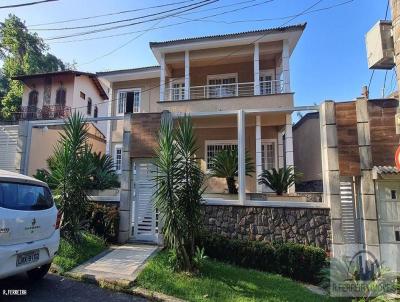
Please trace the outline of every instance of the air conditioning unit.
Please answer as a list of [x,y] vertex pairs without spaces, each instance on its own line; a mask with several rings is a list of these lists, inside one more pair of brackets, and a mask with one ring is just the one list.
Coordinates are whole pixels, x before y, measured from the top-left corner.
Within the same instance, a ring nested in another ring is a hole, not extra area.
[[394,46],[392,34],[392,22],[380,20],[377,24],[375,24],[372,28],[366,35],[366,45],[367,51],[368,65],[369,69],[387,69],[389,70],[393,68],[395,64],[394,61]]

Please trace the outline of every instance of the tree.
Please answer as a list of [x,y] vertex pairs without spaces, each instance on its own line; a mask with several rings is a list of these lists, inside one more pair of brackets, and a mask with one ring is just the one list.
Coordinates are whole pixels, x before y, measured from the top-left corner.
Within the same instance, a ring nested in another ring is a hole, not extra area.
[[272,189],[277,195],[281,195],[285,192],[287,192],[288,188],[295,183],[296,178],[300,176],[300,174],[295,172],[293,167],[291,166],[285,168],[281,168],[277,170],[274,168],[270,171],[265,169],[259,176],[258,183],[265,185]]
[[62,61],[52,54],[48,53],[49,48],[39,36],[35,33],[30,33],[25,24],[21,19],[14,15],[10,14],[4,22],[0,24],[0,58],[3,62],[0,77],[0,98],[3,98],[0,104],[0,108],[4,117],[9,117],[11,113],[17,111],[21,103],[21,99],[23,91],[23,87],[20,82],[11,79],[13,76],[45,72],[57,71],[65,69],[65,65]]
[[173,124],[171,120],[164,117],[161,123],[158,146],[154,163],[157,168],[157,174],[155,177],[156,184],[155,199],[155,206],[160,212],[163,223],[163,231],[165,243],[173,252],[176,257],[176,264],[179,269],[190,271],[194,270],[195,242],[195,238],[198,233],[201,224],[200,205],[204,188],[204,175],[196,158],[195,154],[198,150],[192,124],[190,117],[185,116],[179,120],[176,129],[173,128]]
[[[227,183],[228,189],[229,194],[237,194],[238,192],[235,179],[238,175],[238,153],[236,149],[228,149],[218,152],[211,160],[210,176],[213,177],[225,178]],[[251,173],[255,172],[255,168],[250,156],[247,150],[245,154],[245,159],[246,175],[251,177]]]

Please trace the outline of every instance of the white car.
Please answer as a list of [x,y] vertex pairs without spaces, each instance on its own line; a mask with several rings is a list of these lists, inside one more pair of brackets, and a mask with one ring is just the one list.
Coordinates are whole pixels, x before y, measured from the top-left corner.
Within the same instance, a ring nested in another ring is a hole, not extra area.
[[58,212],[47,184],[31,177],[2,170],[0,170],[0,279],[13,275],[26,272],[29,278],[34,279],[39,279],[46,275],[50,267],[51,263],[59,248],[60,234],[59,226],[60,220]]

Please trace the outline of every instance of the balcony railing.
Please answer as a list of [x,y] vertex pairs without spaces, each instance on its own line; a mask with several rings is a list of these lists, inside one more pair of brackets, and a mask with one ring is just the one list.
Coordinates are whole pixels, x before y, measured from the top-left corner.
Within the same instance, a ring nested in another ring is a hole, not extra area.
[[13,120],[41,120],[62,119],[68,117],[71,113],[71,109],[69,106],[55,105],[45,105],[41,108],[34,106],[22,106],[19,112],[13,114]]
[[[243,97],[254,96],[255,84],[254,82],[247,82],[243,83],[235,83],[211,85],[199,86],[194,86],[190,87],[190,100],[203,99],[225,98],[230,97]],[[283,93],[283,80],[273,80],[271,81],[260,81],[260,95],[264,95],[277,94]],[[166,91],[167,95],[166,99],[170,101],[179,101],[185,99],[185,91],[184,87],[179,87],[167,88]]]

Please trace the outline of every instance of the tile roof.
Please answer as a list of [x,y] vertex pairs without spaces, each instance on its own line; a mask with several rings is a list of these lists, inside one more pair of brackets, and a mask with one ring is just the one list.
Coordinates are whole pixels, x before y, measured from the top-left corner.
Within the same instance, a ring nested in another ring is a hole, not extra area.
[[373,169],[374,172],[378,174],[400,174],[400,170],[393,166],[374,166]]
[[260,34],[270,34],[282,32],[300,30],[304,30],[306,26],[306,22],[302,24],[299,24],[273,28],[248,31],[236,33],[226,34],[214,35],[198,37],[188,38],[179,39],[159,42],[150,42],[150,47],[168,46],[183,43],[187,43],[201,41],[210,41],[223,39],[227,39],[245,37]]
[[153,66],[149,66],[134,68],[123,69],[117,70],[113,70],[100,72],[96,72],[97,75],[100,76],[107,75],[111,75],[115,73],[119,74],[122,73],[140,72],[143,71],[157,70],[161,67],[159,65],[155,65]]

